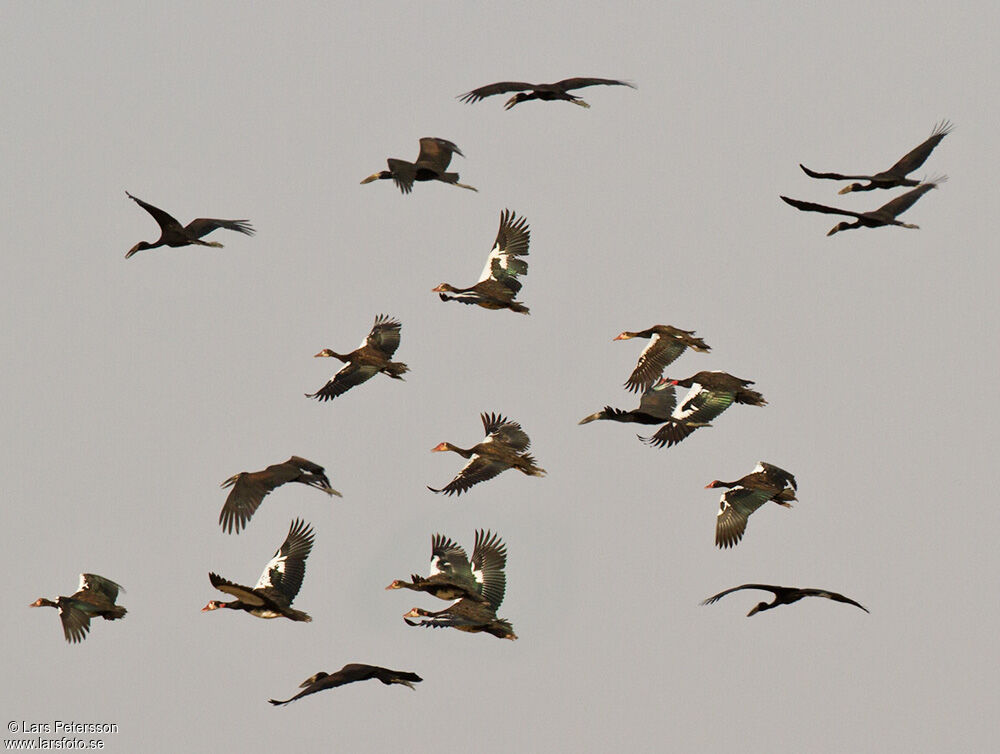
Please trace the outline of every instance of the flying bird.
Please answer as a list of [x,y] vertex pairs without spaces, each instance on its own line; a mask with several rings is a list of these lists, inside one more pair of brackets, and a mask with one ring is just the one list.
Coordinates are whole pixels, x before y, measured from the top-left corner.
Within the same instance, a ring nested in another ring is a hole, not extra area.
[[701,352],[707,352],[712,349],[700,338],[696,337],[694,331],[687,331],[668,325],[656,325],[638,332],[625,331],[616,336],[614,340],[625,340],[638,337],[651,340],[640,354],[637,364],[625,385],[628,390],[633,392],[645,390],[660,378],[664,369],[673,362],[688,348]]
[[126,191],[126,195],[142,207],[156,220],[161,230],[160,238],[154,243],[140,241],[125,254],[126,259],[139,251],[163,246],[180,247],[193,244],[221,248],[223,243],[202,241],[202,237],[220,228],[236,231],[251,236],[255,233],[248,220],[228,220],[204,218],[195,219],[186,226],[181,226],[177,220],[166,212],[132,195]]
[[911,172],[919,168],[944,137],[953,129],[952,124],[946,120],[935,125],[930,137],[903,157],[889,169],[873,175],[847,175],[836,173],[821,173],[813,171],[800,164],[800,168],[810,177],[821,179],[846,180],[868,180],[869,184],[853,183],[839,190],[839,194],[877,189],[888,189],[902,186],[913,187],[920,185],[920,181],[905,177]]
[[304,612],[291,608],[291,603],[299,592],[305,573],[305,562],[311,551],[314,539],[314,533],[311,526],[296,518],[291,524],[286,538],[272,559],[268,562],[255,586],[251,588],[231,582],[213,573],[209,574],[210,583],[218,590],[237,597],[236,601],[226,602],[211,599],[201,612],[225,608],[245,611],[257,617],[266,619],[284,617],[294,621],[312,621],[311,617]]
[[568,93],[567,91],[597,85],[621,85],[635,89],[636,85],[627,81],[598,78],[577,78],[565,79],[551,84],[532,84],[524,82],[499,82],[478,88],[458,96],[461,102],[474,103],[490,96],[514,91],[518,92],[505,103],[504,109],[508,110],[521,102],[537,99],[545,101],[564,100],[588,109],[590,105],[580,98]]
[[789,605],[807,596],[821,597],[853,605],[867,612],[870,612],[859,603],[841,594],[825,590],[810,588],[798,588],[759,584],[743,584],[723,591],[705,600],[700,604],[705,605],[714,603],[723,597],[733,592],[746,589],[757,589],[771,592],[776,596],[771,603],[761,602],[751,609],[747,616],[782,605]]
[[405,363],[390,360],[400,344],[401,323],[381,313],[375,319],[372,329],[358,348],[347,354],[340,354],[330,349],[323,349],[314,357],[330,357],[338,359],[346,364],[317,392],[305,396],[322,401],[331,400],[381,372],[394,379],[403,380],[402,375],[410,370]]
[[460,495],[476,484],[491,479],[507,469],[514,468],[529,476],[545,476],[545,470],[538,467],[534,458],[526,452],[530,445],[530,440],[519,424],[494,413],[482,413],[481,418],[486,436],[484,440],[471,448],[463,449],[445,441],[433,448],[432,452],[452,451],[469,460],[452,481],[440,489],[428,487],[432,492]]
[[90,629],[90,621],[92,617],[102,617],[107,620],[121,619],[127,613],[126,608],[115,604],[119,591],[125,590],[115,582],[95,574],[81,573],[77,592],[68,597],[60,595],[55,602],[45,598],[39,598],[29,607],[38,607],[45,606],[58,608],[66,642],[77,643],[85,639]]
[[718,548],[735,547],[744,535],[749,516],[770,500],[784,507],[791,508],[791,502],[796,500],[796,482],[793,474],[761,460],[751,473],[731,482],[715,480],[708,484],[706,488],[728,488],[722,495],[716,523],[715,543]]
[[393,158],[386,159],[389,169],[375,173],[362,180],[361,185],[380,179],[392,179],[403,194],[411,193],[414,181],[425,181],[436,180],[470,190],[477,191],[476,188],[458,182],[459,174],[445,172],[450,163],[453,153],[464,157],[463,153],[453,142],[443,139],[431,137],[420,138],[420,150],[417,160],[413,163]]
[[760,393],[749,388],[753,381],[739,378],[727,373],[718,371],[701,371],[691,377],[681,380],[673,380],[672,384],[688,387],[689,391],[672,414],[668,422],[650,437],[639,437],[644,442],[654,447],[672,446],[682,441],[698,428],[710,426],[710,422],[735,402],[748,405],[761,406],[768,404]]
[[403,588],[426,593],[444,600],[468,599],[474,602],[488,603],[499,602],[505,589],[506,579],[504,571],[507,555],[506,546],[498,536],[488,531],[477,530],[471,564],[465,551],[462,547],[444,535],[436,534],[432,536],[432,553],[430,575],[426,578],[413,574],[410,581],[394,580],[385,590],[391,590]]
[[331,674],[321,671],[306,679],[299,687],[305,689],[289,699],[283,701],[268,699],[272,705],[285,705],[304,696],[328,689],[359,681],[377,679],[386,685],[401,684],[415,690],[414,684],[423,680],[420,676],[411,672],[391,670],[383,667],[357,663],[346,664],[341,670]]
[[265,497],[272,491],[285,483],[296,482],[321,490],[331,496],[343,497],[341,493],[332,487],[323,467],[299,456],[293,456],[285,462],[271,465],[261,471],[251,472],[241,472],[229,478],[220,485],[224,488],[232,487],[220,513],[219,523],[227,533],[239,533],[247,524]]
[[648,387],[641,396],[638,408],[626,411],[609,406],[580,420],[578,424],[582,425],[598,420],[607,420],[645,424],[662,424],[669,420],[676,406],[676,391],[672,380],[664,379],[659,379],[656,383]]
[[488,309],[509,309],[515,312],[529,314],[529,309],[520,302],[513,300],[523,285],[517,276],[527,274],[528,264],[522,257],[527,256],[530,237],[530,230],[525,219],[508,210],[504,210],[500,217],[500,225],[494,244],[478,282],[471,287],[457,288],[448,283],[442,283],[432,290],[439,293],[441,301],[455,300],[465,304],[473,304]]
[[[500,638],[513,640],[517,638],[509,621],[497,617],[496,613],[504,598],[506,586],[504,568],[506,564],[506,549],[499,537],[477,530],[477,545],[473,557],[473,567],[476,568],[477,552],[482,552],[482,568],[474,577],[481,580],[481,594],[486,600],[463,597],[440,611],[429,611],[414,607],[403,616],[407,625],[430,627],[451,627],[461,631],[472,633],[485,632]],[[452,549],[452,553],[445,558],[444,569],[463,573],[468,566],[462,564],[460,555]]]
[[829,236],[843,230],[865,227],[874,228],[893,225],[911,229],[918,229],[919,225],[903,223],[896,218],[915,204],[924,194],[947,180],[946,175],[921,184],[915,188],[897,197],[875,210],[862,213],[835,208],[780,196],[783,201],[799,210],[819,212],[827,214],[844,215],[857,218],[856,222],[841,221],[826,234]]

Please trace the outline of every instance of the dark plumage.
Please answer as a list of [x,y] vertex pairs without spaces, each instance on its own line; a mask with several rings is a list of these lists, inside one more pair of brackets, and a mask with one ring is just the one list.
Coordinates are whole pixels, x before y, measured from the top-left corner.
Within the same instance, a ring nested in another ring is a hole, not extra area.
[[256,585],[252,588],[231,582],[213,573],[208,574],[211,584],[218,590],[237,597],[236,601],[226,602],[211,599],[201,612],[225,608],[243,610],[257,617],[266,619],[284,617],[294,621],[312,621],[311,617],[304,612],[291,608],[291,603],[299,592],[305,573],[305,562],[313,547],[314,533],[310,526],[297,518],[291,523],[289,531],[283,543],[263,571]]
[[683,380],[673,380],[672,384],[691,388],[672,414],[669,421],[651,437],[639,437],[644,442],[655,447],[670,447],[680,442],[700,427],[711,426],[710,422],[735,402],[749,405],[762,406],[768,404],[760,393],[749,388],[753,381],[742,379],[721,371],[703,371]]
[[868,184],[853,183],[840,190],[839,194],[877,189],[888,189],[902,186],[913,187],[918,186],[920,182],[906,177],[911,172],[919,168],[944,137],[953,129],[952,124],[946,120],[935,125],[930,137],[903,157],[889,169],[873,175],[847,175],[836,173],[821,173],[813,171],[800,164],[800,168],[810,177],[821,179],[846,180],[868,180]]
[[302,697],[323,690],[340,686],[358,681],[377,679],[386,685],[397,684],[405,685],[412,690],[416,690],[413,684],[423,680],[420,676],[411,672],[391,670],[383,667],[357,663],[346,664],[341,670],[331,674],[321,671],[306,679],[299,687],[305,689],[289,699],[283,701],[268,699],[272,705],[285,705]]
[[515,468],[529,476],[545,476],[545,470],[538,467],[534,458],[526,452],[531,442],[519,424],[511,421],[498,414],[484,412],[481,416],[486,436],[485,440],[469,449],[463,449],[445,441],[433,448],[431,452],[452,451],[467,459],[471,459],[445,487],[438,489],[427,487],[434,492],[443,492],[447,495],[463,493],[475,484],[491,479],[508,468]]
[[199,239],[219,228],[228,229],[252,236],[255,232],[247,220],[227,220],[204,218],[195,219],[186,226],[181,226],[177,220],[166,212],[126,192],[127,196],[132,199],[150,214],[160,226],[161,234],[158,240],[153,243],[142,241],[133,246],[125,255],[126,259],[139,251],[164,246],[179,247],[193,244],[221,248],[222,244],[218,242],[206,242]]
[[796,501],[796,482],[793,474],[761,460],[752,473],[732,482],[715,480],[708,484],[706,488],[729,488],[723,494],[720,500],[720,510],[717,515],[715,539],[716,546],[722,548],[734,547],[741,539],[744,534],[749,516],[770,500],[784,507],[791,507],[790,501]]
[[607,406],[603,409],[580,420],[578,424],[582,425],[597,420],[608,420],[644,424],[661,424],[668,421],[676,406],[676,392],[672,380],[661,379],[646,389],[641,398],[638,408],[628,411]]
[[394,379],[403,380],[402,375],[410,370],[405,363],[390,360],[400,344],[401,323],[381,313],[375,319],[372,329],[358,348],[347,354],[340,354],[330,349],[324,349],[314,357],[330,357],[338,359],[346,364],[317,393],[305,395],[322,401],[331,400],[381,372]]
[[822,597],[836,601],[853,605],[867,612],[870,612],[859,603],[841,594],[825,590],[810,588],[798,588],[758,584],[743,584],[723,591],[705,600],[700,604],[705,605],[714,603],[723,597],[733,592],[746,589],[757,589],[772,592],[776,597],[771,603],[761,602],[751,609],[747,617],[753,616],[755,613],[771,609],[778,606],[791,604],[807,596]]
[[568,93],[568,90],[577,89],[597,85],[621,85],[636,89],[635,84],[626,81],[598,78],[578,78],[565,79],[551,84],[532,84],[524,82],[499,82],[478,88],[458,96],[461,102],[475,103],[489,96],[515,91],[519,92],[505,103],[504,109],[508,110],[521,102],[532,100],[552,101],[557,100],[567,101],[585,108],[590,108],[589,104],[577,97]]
[[375,173],[362,180],[361,185],[380,179],[392,179],[403,194],[411,193],[414,181],[425,181],[436,180],[470,190],[477,191],[476,188],[458,182],[459,174],[445,172],[450,162],[453,153],[465,157],[460,149],[451,141],[432,137],[424,137],[419,140],[420,150],[417,160],[413,163],[393,158],[386,159],[389,169]]
[[625,385],[627,389],[634,392],[646,389],[660,378],[664,369],[675,360],[688,348],[701,352],[707,352],[712,349],[700,338],[696,337],[694,331],[687,331],[668,325],[656,325],[645,330],[636,332],[625,331],[616,336],[613,340],[624,340],[638,337],[651,339],[640,355],[637,364]]
[[271,465],[261,471],[253,472],[241,472],[229,478],[220,485],[224,488],[232,487],[220,513],[219,523],[227,533],[239,533],[247,524],[267,494],[285,483],[295,482],[316,488],[332,496],[342,497],[341,493],[333,489],[321,466],[299,456],[293,456],[285,462]]
[[457,288],[448,283],[442,283],[432,290],[439,293],[441,301],[455,300],[465,304],[473,304],[488,309],[508,309],[520,313],[529,314],[529,308],[513,299],[523,286],[517,276],[527,274],[528,263],[522,258],[527,255],[530,238],[530,230],[524,218],[517,218],[514,212],[505,209],[500,215],[500,225],[494,244],[478,282],[471,287]]
[[30,607],[48,606],[58,608],[66,642],[77,643],[85,639],[90,629],[90,621],[92,617],[102,617],[107,620],[121,619],[127,612],[125,608],[115,604],[119,591],[125,591],[117,583],[95,574],[82,573],[77,591],[69,597],[61,596],[54,601],[39,597]]
[[506,546],[498,536],[488,531],[477,530],[471,565],[463,548],[445,536],[436,533],[432,538],[432,565],[428,579],[412,574],[410,582],[395,579],[386,589],[391,590],[403,588],[427,593],[444,600],[468,599],[475,602],[499,604],[505,590],[506,580],[504,570],[506,563]]
[[855,217],[857,221],[850,223],[843,221],[834,226],[827,234],[829,236],[844,230],[865,227],[873,228],[891,225],[912,229],[918,229],[919,225],[903,223],[895,218],[914,205],[924,194],[947,180],[946,175],[921,184],[915,188],[899,196],[875,210],[862,213],[835,208],[780,196],[783,201],[800,210]]

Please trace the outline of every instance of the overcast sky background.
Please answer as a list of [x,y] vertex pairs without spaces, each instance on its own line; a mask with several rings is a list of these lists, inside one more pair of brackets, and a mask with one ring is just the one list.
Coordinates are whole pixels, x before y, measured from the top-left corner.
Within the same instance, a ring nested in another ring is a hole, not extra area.
[[[9,571],[0,707],[9,720],[117,722],[106,750],[157,752],[319,748],[341,751],[729,750],[764,752],[985,750],[995,746],[998,650],[996,507],[997,244],[996,239],[997,9],[991,4],[754,4],[713,8],[643,3],[618,11],[605,4],[189,4],[19,3],[6,7],[0,38],[3,83],[0,282],[4,309],[3,536]],[[755,380],[770,406],[736,406],[672,450],[643,447],[631,425],[576,422],[607,404],[630,410],[638,399],[621,388],[646,341],[611,342],[615,334],[661,323],[697,330],[713,351],[684,354],[667,372],[678,379],[711,368]],[[427,571],[431,534],[442,532],[471,548],[476,527],[495,529],[508,543],[507,596],[499,613],[513,622],[519,641],[404,626],[409,607],[443,608],[427,596],[382,590],[393,579]],[[864,229],[825,237],[839,218],[792,210],[778,194],[864,211],[882,205],[898,191],[836,196],[842,183],[810,180],[798,169],[879,172],[924,140],[942,117],[957,125],[917,174],[951,176],[902,217],[922,229]],[[314,616],[309,624],[198,610],[215,597],[207,572],[252,585],[297,515],[314,524],[317,539],[296,606]],[[504,207],[525,215],[531,226],[530,268],[521,293],[531,316],[442,303],[430,289],[443,281],[470,286],[483,266]],[[509,472],[452,500],[426,490],[450,481],[463,459],[428,451],[444,439],[467,448],[481,439],[480,411],[498,411],[523,424],[546,479]],[[719,494],[704,484],[745,475],[763,458],[796,474],[801,502],[790,511],[764,506],[734,551],[712,546]],[[328,404],[306,400],[340,365],[311,357],[322,348],[353,349],[382,311],[403,321],[399,358],[413,370],[402,383],[379,376]],[[324,465],[342,501],[295,484],[271,494],[241,536],[226,536],[217,524],[227,476],[282,461],[294,453]],[[121,582],[126,619],[96,622],[83,645],[66,644],[55,610],[28,610],[34,598],[72,594],[83,570]],[[414,160],[420,136],[450,138],[466,153],[452,165],[479,194],[431,182],[403,197],[389,181],[358,185],[390,157]],[[639,89],[599,87],[579,91],[593,109],[533,101],[503,112],[504,95],[466,106],[454,96],[497,80],[555,81],[573,75],[632,79]],[[213,233],[226,246],[124,253],[159,229],[125,189],[178,217],[249,218],[258,234]],[[421,674],[417,692],[367,681],[272,709],[265,700],[291,696],[306,676],[363,661]],[[706,608],[700,600],[744,581],[828,588],[858,599],[872,614],[820,599],[745,618],[762,594],[744,591]]]

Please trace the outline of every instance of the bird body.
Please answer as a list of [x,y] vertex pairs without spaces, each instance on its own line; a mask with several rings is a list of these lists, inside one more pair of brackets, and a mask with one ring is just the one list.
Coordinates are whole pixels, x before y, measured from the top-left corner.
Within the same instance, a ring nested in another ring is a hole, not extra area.
[[311,551],[314,539],[313,529],[302,520],[296,519],[291,523],[288,535],[273,557],[265,567],[255,587],[243,586],[227,580],[214,573],[209,574],[210,583],[220,591],[237,597],[236,601],[228,602],[212,600],[203,608],[202,612],[225,608],[242,610],[260,618],[266,619],[284,617],[294,621],[312,621],[311,616],[290,606],[301,587],[305,572],[305,562]]
[[303,697],[326,689],[333,688],[355,682],[373,679],[377,679],[386,685],[399,684],[415,690],[414,684],[423,681],[421,677],[414,673],[405,671],[397,671],[382,667],[358,663],[349,663],[335,673],[318,672],[300,684],[303,691],[284,701],[268,699],[272,705],[284,705]]
[[821,597],[836,601],[853,605],[867,612],[870,612],[859,603],[841,594],[826,590],[811,588],[798,588],[759,584],[743,584],[723,591],[703,601],[702,605],[713,604],[723,597],[733,592],[748,589],[757,589],[771,592],[776,596],[771,603],[761,602],[751,609],[746,617],[750,617],[759,612],[767,610],[783,605],[792,604],[807,596]]
[[[468,599],[462,599],[441,611],[429,611],[414,607],[404,615],[404,621],[410,626],[437,627],[451,627],[464,632],[473,633],[486,632],[499,638],[515,640],[518,638],[514,632],[511,624],[508,620],[496,617],[495,607]],[[410,620],[410,618],[421,618],[424,620],[416,621]]]
[[727,488],[720,500],[720,510],[717,515],[715,541],[716,546],[722,548],[735,547],[744,534],[749,516],[770,500],[784,507],[791,507],[791,502],[796,500],[796,483],[793,475],[774,465],[761,461],[752,473],[732,482],[715,480],[708,484],[706,488]]
[[126,192],[126,195],[142,207],[156,220],[161,230],[160,238],[154,243],[143,241],[139,242],[126,253],[125,258],[129,258],[139,251],[163,246],[179,247],[193,244],[221,248],[222,244],[218,242],[208,242],[200,239],[218,228],[228,229],[252,236],[255,232],[247,220],[226,220],[206,218],[199,218],[192,221],[186,226],[182,226],[176,219],[166,212]]
[[636,366],[625,385],[628,390],[633,391],[645,390],[660,378],[664,369],[675,360],[688,348],[701,352],[707,352],[712,349],[700,338],[696,337],[694,331],[687,331],[668,325],[656,325],[641,331],[625,331],[616,336],[613,340],[625,340],[635,338],[648,338],[650,342],[641,353]]
[[577,89],[597,85],[621,85],[636,89],[635,84],[626,81],[598,78],[577,77],[546,84],[533,84],[525,82],[498,82],[475,89],[458,96],[461,102],[474,103],[492,95],[513,92],[518,92],[505,103],[504,109],[509,110],[519,103],[530,100],[554,101],[558,100],[570,102],[587,109],[591,106],[580,98],[568,93],[568,90]]
[[102,617],[107,620],[115,620],[124,617],[127,612],[125,607],[115,604],[119,591],[125,591],[121,586],[110,580],[95,574],[82,573],[77,591],[69,597],[61,596],[55,601],[40,597],[29,607],[38,607],[45,606],[58,608],[66,642],[75,643],[83,641],[89,633],[91,617]]
[[267,494],[285,483],[296,482],[321,490],[331,496],[343,497],[341,493],[333,489],[323,467],[299,456],[293,456],[285,462],[271,465],[261,471],[253,472],[241,472],[229,478],[220,485],[224,488],[232,487],[220,513],[219,523],[227,533],[239,533],[247,524]]
[[525,219],[508,210],[501,212],[499,229],[494,244],[478,282],[468,288],[457,288],[448,283],[442,283],[432,290],[439,293],[441,301],[452,300],[493,310],[506,308],[519,313],[529,314],[529,308],[513,299],[523,286],[517,276],[526,274],[528,266],[523,257],[527,255],[530,238],[530,231]]
[[944,137],[953,129],[952,124],[945,119],[935,126],[930,137],[905,155],[890,168],[874,175],[847,175],[836,173],[821,173],[813,171],[800,164],[800,168],[810,177],[821,179],[846,180],[867,180],[869,184],[853,183],[840,190],[839,194],[877,189],[888,189],[902,186],[917,187],[921,181],[905,177],[911,172],[919,168]]
[[361,185],[380,179],[391,179],[404,195],[410,193],[414,182],[436,180],[470,190],[477,191],[474,187],[457,182],[460,174],[445,172],[451,160],[452,154],[464,156],[460,149],[451,141],[433,137],[424,137],[419,140],[420,148],[417,160],[413,163],[394,158],[387,159],[388,169],[373,174],[362,180]]
[[526,452],[530,445],[530,440],[519,424],[494,413],[489,414],[483,413],[481,417],[486,435],[484,441],[467,450],[443,441],[432,452],[452,451],[469,460],[454,479],[441,489],[427,487],[432,491],[460,495],[477,483],[491,479],[508,468],[515,468],[528,476],[543,476],[547,473],[538,466],[534,458]]
[[701,427],[710,426],[710,422],[735,402],[749,405],[762,406],[768,404],[760,393],[747,387],[755,383],[720,371],[703,371],[683,380],[673,380],[672,384],[690,388],[689,392],[674,411],[668,422],[651,437],[640,439],[650,445],[658,447],[670,447],[680,442]]
[[828,214],[843,215],[858,218],[853,222],[840,222],[827,233],[828,236],[844,230],[864,227],[875,228],[893,225],[910,229],[918,229],[919,225],[903,223],[896,218],[915,204],[924,194],[947,180],[947,176],[942,176],[922,184],[897,197],[875,210],[862,213],[840,209],[780,196],[786,203],[802,211],[812,211]]
[[506,546],[498,536],[488,531],[477,530],[471,563],[462,547],[445,536],[436,533],[432,538],[431,572],[427,579],[413,574],[410,582],[395,580],[385,589],[390,590],[403,588],[426,593],[444,600],[470,599],[474,602],[499,604],[505,590],[506,580],[504,570],[506,563]]
[[340,354],[330,349],[324,349],[314,356],[335,358],[346,364],[317,392],[305,396],[322,401],[329,401],[381,372],[394,379],[403,380],[402,375],[410,370],[404,362],[394,362],[390,360],[400,344],[401,323],[381,313],[375,319],[372,329],[358,348],[347,354]]

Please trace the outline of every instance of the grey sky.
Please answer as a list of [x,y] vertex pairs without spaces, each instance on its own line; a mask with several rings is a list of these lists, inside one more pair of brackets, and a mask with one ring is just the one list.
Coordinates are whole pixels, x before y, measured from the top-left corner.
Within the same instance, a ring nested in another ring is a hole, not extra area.
[[[991,4],[758,4],[712,8],[646,3],[619,12],[606,4],[256,4],[188,3],[143,9],[115,4],[23,3],[6,6],[0,34],[3,289],[4,543],[10,565],[0,706],[9,720],[118,722],[106,750],[155,752],[288,749],[509,751],[984,751],[995,745],[997,570],[992,479],[997,447],[995,168],[998,10]],[[612,343],[614,335],[661,322],[699,331],[713,352],[687,353],[667,370],[676,378],[715,368],[754,380],[770,406],[736,406],[674,449],[645,448],[628,425],[575,422],[607,404],[632,409],[637,398],[621,389],[644,342]],[[405,627],[400,616],[413,605],[439,609],[430,598],[382,588],[427,566],[431,533],[440,531],[471,547],[475,527],[496,529],[509,545],[508,592],[499,614],[511,620],[520,640]],[[793,211],[778,194],[866,211],[899,192],[836,196],[840,183],[810,180],[798,169],[881,171],[925,138],[942,117],[957,124],[918,174],[951,176],[902,217],[922,229],[865,229],[824,237],[837,218]],[[198,611],[216,593],[207,571],[252,584],[297,515],[314,525],[317,539],[296,606],[314,616],[311,624]],[[525,215],[532,228],[530,268],[521,293],[530,317],[443,303],[429,290],[442,281],[470,285],[482,267],[504,207]],[[465,447],[481,439],[480,411],[498,411],[523,424],[547,479],[509,472],[455,500],[426,491],[451,479],[462,459],[428,451],[443,439]],[[352,349],[381,311],[401,319],[406,383],[379,377],[326,405],[306,400],[338,366],[311,356],[322,348]],[[342,500],[294,485],[269,497],[241,536],[226,536],[216,524],[227,476],[282,461],[294,453],[323,464]],[[703,485],[744,475],[762,458],[796,474],[800,504],[760,509],[735,551],[712,547],[718,492]],[[71,593],[82,570],[121,582],[125,620],[95,623],[82,646],[66,645],[54,610],[28,610],[31,600]],[[466,153],[452,165],[479,194],[431,183],[404,197],[388,182],[357,185],[390,157],[415,159],[420,136],[450,138]],[[497,80],[555,81],[572,75],[631,79],[639,86],[581,90],[592,109],[530,101],[504,113],[502,96],[465,106],[454,96]],[[224,247],[124,252],[159,231],[125,189],[186,221],[199,216],[251,219],[256,237],[216,231]],[[265,700],[290,697],[304,677],[362,661],[421,674],[417,692],[372,682],[324,692],[275,710]],[[737,593],[708,608],[697,603],[727,586],[758,582],[840,590],[872,612],[815,599],[746,619],[757,593]]]

